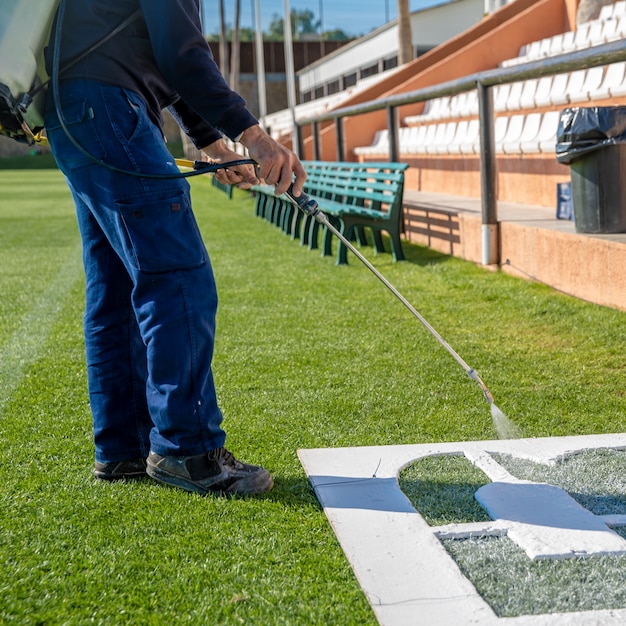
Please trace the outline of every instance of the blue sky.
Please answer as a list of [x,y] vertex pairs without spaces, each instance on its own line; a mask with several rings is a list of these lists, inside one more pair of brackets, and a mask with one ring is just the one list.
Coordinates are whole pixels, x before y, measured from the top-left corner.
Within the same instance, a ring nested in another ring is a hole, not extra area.
[[[323,31],[341,29],[350,35],[363,35],[397,17],[397,0],[289,0],[290,9],[300,10],[310,9],[318,20],[321,15]],[[284,0],[260,0],[262,29],[266,30],[270,22],[276,14],[283,18],[285,5]],[[206,30],[211,34],[219,31],[219,5],[217,0],[202,0]],[[254,28],[254,20],[253,16],[254,0],[241,0],[241,26]],[[445,3],[447,0],[410,0],[410,10],[413,11],[431,6]],[[234,19],[234,1],[225,0],[226,20],[231,25]]]

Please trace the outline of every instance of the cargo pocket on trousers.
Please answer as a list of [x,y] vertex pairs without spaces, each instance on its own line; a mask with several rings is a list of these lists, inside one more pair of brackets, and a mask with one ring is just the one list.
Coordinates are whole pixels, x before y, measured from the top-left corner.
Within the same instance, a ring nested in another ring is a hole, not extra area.
[[143,198],[121,200],[116,203],[128,238],[128,244],[134,265],[138,270],[149,273],[155,273],[199,267],[207,261],[207,254],[192,211],[188,195],[183,192],[178,192],[160,199],[147,200]]

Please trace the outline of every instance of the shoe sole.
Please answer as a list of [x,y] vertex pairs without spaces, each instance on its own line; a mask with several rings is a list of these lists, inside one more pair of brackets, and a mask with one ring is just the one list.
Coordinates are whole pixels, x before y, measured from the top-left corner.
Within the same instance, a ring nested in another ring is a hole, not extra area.
[[125,474],[115,474],[113,475],[101,472],[94,471],[94,477],[99,480],[104,480],[109,482],[123,480],[139,480],[146,479],[148,476],[146,472],[131,473]]
[[269,472],[263,470],[252,476],[244,477],[235,482],[226,489],[215,489],[205,488],[198,484],[179,475],[171,473],[149,463],[146,472],[152,478],[167,485],[177,487],[192,492],[200,493],[204,495],[209,494],[226,494],[249,495],[264,493],[270,491],[273,486],[273,479]]

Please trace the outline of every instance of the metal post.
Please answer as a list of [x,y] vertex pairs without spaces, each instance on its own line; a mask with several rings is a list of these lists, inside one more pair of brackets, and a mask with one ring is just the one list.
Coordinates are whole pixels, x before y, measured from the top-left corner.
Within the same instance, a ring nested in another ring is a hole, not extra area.
[[387,123],[389,135],[389,162],[397,162],[399,158],[398,126],[397,121],[397,108],[392,106],[387,106]]
[[319,122],[313,122],[311,126],[312,128],[312,136],[313,156],[313,160],[320,160],[320,155],[319,132]]
[[257,84],[259,105],[259,120],[262,127],[265,128],[265,118],[267,114],[267,102],[265,78],[265,66],[263,40],[261,21],[260,0],[254,0],[255,26],[255,39],[256,61]]
[[336,133],[336,150],[337,154],[336,157],[337,161],[344,161],[345,159],[343,118],[337,116],[334,120]]
[[479,110],[481,165],[481,197],[482,219],[482,265],[499,264],[499,231],[497,215],[496,184],[496,159],[494,129],[494,113],[492,88],[477,82]]
[[291,26],[291,18],[289,0],[284,0],[284,44],[285,66],[288,102],[288,106],[291,112],[293,128],[292,139],[292,149],[298,156],[300,152],[295,110],[296,104],[295,70],[294,67],[293,48]]

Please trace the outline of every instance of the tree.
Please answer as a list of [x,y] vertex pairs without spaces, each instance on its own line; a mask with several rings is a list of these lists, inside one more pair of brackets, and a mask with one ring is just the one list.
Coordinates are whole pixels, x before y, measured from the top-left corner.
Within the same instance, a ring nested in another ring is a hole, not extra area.
[[229,74],[229,68],[228,49],[226,33],[226,29],[224,5],[224,0],[220,0],[219,5],[220,26],[219,39],[220,69],[223,76],[228,78]]
[[401,65],[408,63],[413,59],[413,52],[409,4],[409,0],[398,0],[398,64]]
[[231,60],[230,83],[230,87],[235,91],[239,90],[240,57],[239,34],[240,11],[241,5],[241,0],[235,0],[235,22],[233,32],[231,48]]

